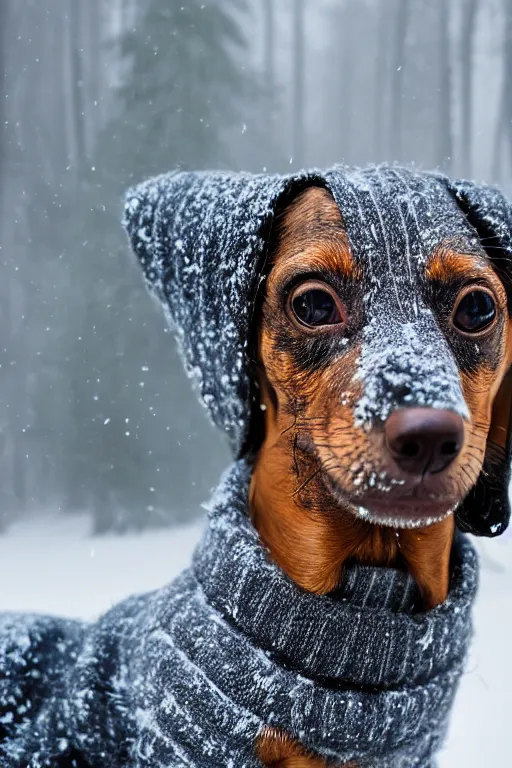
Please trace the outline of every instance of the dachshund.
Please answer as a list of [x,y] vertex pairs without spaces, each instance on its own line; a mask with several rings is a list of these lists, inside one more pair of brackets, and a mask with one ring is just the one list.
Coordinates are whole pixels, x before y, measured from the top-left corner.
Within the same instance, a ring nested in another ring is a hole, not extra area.
[[[468,250],[454,236],[437,243],[424,263],[416,291],[428,291],[439,332],[444,335],[456,365],[468,413],[466,417],[453,410],[431,407],[401,407],[392,409],[383,422],[375,421],[369,429],[355,421],[353,405],[362,395],[363,383],[358,372],[361,344],[347,344],[342,354],[330,341],[361,327],[365,277],[363,266],[354,257],[341,212],[328,190],[309,186],[283,207],[274,225],[264,292],[256,322],[258,375],[265,429],[250,486],[250,512],[255,526],[272,559],[303,589],[319,594],[330,593],[339,585],[345,564],[350,561],[409,570],[419,588],[425,610],[444,602],[449,589],[449,562],[455,527],[453,512],[475,485],[484,464],[488,443],[503,449],[506,438],[512,386],[502,386],[512,361],[511,333],[505,285],[483,247]],[[322,768],[328,763],[308,753],[286,734],[269,728],[259,738],[256,752],[264,765],[282,768]],[[478,365],[465,364],[465,344],[486,348]]]

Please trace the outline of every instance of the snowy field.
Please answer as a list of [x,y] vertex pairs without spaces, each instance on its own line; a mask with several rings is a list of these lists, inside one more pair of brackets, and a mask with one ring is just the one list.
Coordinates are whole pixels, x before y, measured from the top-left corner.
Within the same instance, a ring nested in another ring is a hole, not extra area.
[[[91,538],[87,518],[49,518],[35,522],[25,522],[12,528],[7,535],[0,537],[0,576],[3,589],[0,595],[0,610],[21,610],[47,612],[90,619],[131,593],[156,588],[169,580],[188,564],[191,552],[200,534],[201,524],[132,536]],[[482,564],[481,587],[475,613],[476,636],[468,668],[458,695],[449,739],[441,757],[440,768],[510,768],[512,764],[512,537],[509,533],[501,540],[478,543]]]

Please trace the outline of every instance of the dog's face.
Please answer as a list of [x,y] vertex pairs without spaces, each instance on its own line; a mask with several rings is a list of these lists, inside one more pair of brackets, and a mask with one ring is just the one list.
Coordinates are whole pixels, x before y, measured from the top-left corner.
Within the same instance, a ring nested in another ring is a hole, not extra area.
[[[379,240],[374,225],[362,220],[357,248],[347,230],[344,216],[327,190],[311,186],[285,207],[277,224],[259,330],[259,355],[268,423],[277,442],[287,441],[293,454],[297,485],[302,502],[318,510],[337,502],[365,520],[400,527],[422,526],[451,514],[476,484],[493,445],[502,450],[509,423],[500,423],[497,396],[511,362],[510,326],[506,289],[478,236],[449,194],[444,202],[451,215],[442,221],[428,220],[438,214],[427,212],[426,221],[416,221],[413,207],[408,210],[409,221],[402,220],[405,241],[395,244],[392,237]],[[377,211],[379,225],[385,230],[385,211]]]

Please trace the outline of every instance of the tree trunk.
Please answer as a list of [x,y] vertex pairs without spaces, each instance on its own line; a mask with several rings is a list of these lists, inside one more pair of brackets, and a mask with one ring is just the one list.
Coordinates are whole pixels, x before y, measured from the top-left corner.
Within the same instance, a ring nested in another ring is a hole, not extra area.
[[446,0],[440,0],[438,6],[439,79],[439,113],[437,159],[437,165],[444,170],[449,173],[451,168],[453,152],[452,137],[452,123],[451,118],[452,108],[450,47],[449,26],[449,8]]
[[340,31],[340,38],[342,46],[340,68],[340,86],[339,99],[341,108],[340,112],[341,124],[338,129],[342,138],[341,157],[346,162],[350,164],[353,160],[353,139],[352,141],[354,104],[353,93],[353,59],[354,53],[352,42],[354,31],[354,26],[351,22],[351,2],[346,0],[341,12],[342,29]]
[[493,153],[491,173],[492,181],[496,183],[500,183],[502,178],[502,169],[503,161],[502,161],[504,137],[504,131],[507,107],[506,100],[507,96],[505,86],[503,84],[501,98],[495,125],[493,147]]
[[502,125],[503,134],[506,138],[508,142],[509,163],[512,169],[512,102],[511,98],[512,76],[512,0],[505,0],[504,50],[503,58],[504,62],[503,84],[502,107]]
[[305,0],[294,0],[293,13],[293,54],[294,58],[293,77],[293,109],[292,113],[293,121],[293,159],[296,167],[302,167],[304,163],[305,137],[305,119],[304,108],[305,86],[305,64],[304,60],[305,36],[304,20],[305,12]]
[[87,0],[82,9],[82,23],[80,27],[82,58],[82,68],[84,84],[83,88],[84,126],[84,133],[85,153],[89,158],[92,154],[96,138],[102,123],[102,112],[100,107],[101,97],[101,69],[103,52],[102,25],[102,18],[100,6],[100,0]]
[[80,5],[75,2],[70,2],[65,17],[65,34],[64,59],[63,63],[65,80],[65,96],[66,118],[71,165],[76,184],[83,173],[85,165],[85,138],[84,117],[85,113],[83,96],[84,90],[84,82],[82,66],[82,54],[80,50],[81,18]]
[[[6,220],[5,201],[7,197],[6,190],[8,183],[7,171],[8,153],[8,135],[6,101],[7,85],[7,28],[9,11],[8,0],[4,0],[0,4],[0,249],[3,250],[7,245],[4,240],[5,229],[4,224]],[[6,503],[7,477],[6,467],[8,462],[8,437],[5,433],[5,424],[3,424],[0,433],[0,498],[1,502],[0,511],[0,532],[3,531],[8,522],[9,510]],[[4,327],[7,317],[3,300],[6,293],[5,289],[0,294],[2,305],[0,309],[0,318]],[[5,340],[5,330],[2,334],[2,340]]]
[[26,465],[26,448],[24,428],[27,422],[28,340],[22,337],[27,306],[23,278],[26,244],[30,241],[31,233],[27,212],[30,187],[24,175],[24,168],[31,166],[25,151],[29,129],[23,119],[27,103],[32,102],[37,83],[25,72],[24,61],[26,52],[25,40],[31,37],[26,12],[13,0],[2,0],[2,21],[0,28],[2,54],[4,58],[2,97],[8,93],[9,99],[2,98],[3,111],[2,118],[2,169],[0,183],[8,185],[9,195],[2,195],[0,217],[0,247],[3,255],[4,273],[0,289],[0,303],[2,310],[1,342],[3,379],[2,422],[4,441],[2,461],[6,470],[2,489],[3,502],[11,516],[25,507],[27,500]]
[[[264,0],[263,12],[264,14],[264,54],[263,68],[264,70],[266,99],[268,107],[267,118],[264,125],[268,143],[267,152],[270,152],[270,146],[276,146],[276,136],[278,135],[277,116],[276,69],[275,64],[275,9],[274,0]],[[265,164],[269,163],[269,158],[267,154],[265,156]]]
[[395,31],[392,52],[391,93],[391,109],[390,132],[388,145],[389,159],[398,160],[403,160],[403,85],[405,64],[406,38],[410,5],[410,0],[395,0],[395,10],[393,27]]
[[470,176],[472,163],[472,131],[473,109],[473,67],[474,45],[478,7],[478,0],[464,0],[462,8],[460,52],[461,82],[461,162],[463,175]]
[[264,5],[264,69],[266,81],[266,85],[272,97],[274,96],[275,92],[275,33],[274,0],[265,0]]
[[386,149],[386,138],[389,132],[389,111],[386,107],[387,103],[390,68],[390,61],[389,57],[391,36],[389,7],[386,0],[380,0],[377,46],[377,54],[375,59],[374,94],[374,128],[373,145],[374,161],[380,161],[385,159]]
[[0,241],[1,239],[1,233],[3,206],[2,204],[4,191],[5,179],[4,170],[6,158],[7,143],[6,112],[5,108],[6,96],[6,61],[8,9],[6,0],[0,3]]
[[509,159],[512,165],[512,103],[510,99],[510,89],[512,82],[512,0],[503,0],[503,11],[504,15],[502,53],[502,89],[495,130],[492,169],[493,181],[498,182],[502,179],[503,159],[503,150],[505,139],[508,143]]

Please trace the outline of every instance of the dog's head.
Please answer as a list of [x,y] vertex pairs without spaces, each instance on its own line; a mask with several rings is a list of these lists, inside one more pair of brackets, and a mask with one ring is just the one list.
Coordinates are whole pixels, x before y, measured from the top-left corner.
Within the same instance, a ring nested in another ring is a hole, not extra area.
[[444,179],[424,178],[392,169],[367,172],[344,180],[343,207],[326,188],[309,187],[284,208],[277,222],[260,324],[259,355],[264,372],[262,383],[269,426],[280,440],[291,440],[300,483],[301,458],[314,457],[314,463],[304,461],[304,472],[318,471],[315,482],[301,490],[305,502],[321,508],[330,495],[365,520],[401,527],[425,526],[456,510],[460,527],[476,533],[499,534],[508,521],[509,429],[512,387],[507,374],[512,361],[507,229],[500,230],[503,214],[500,196],[467,184],[451,190]]
[[[159,296],[178,334],[189,369],[215,422],[224,427],[237,454],[256,449],[259,417],[251,336],[258,331],[259,375],[263,387],[267,429],[284,439],[293,432],[290,446],[300,471],[301,456],[316,461],[323,491],[364,518],[404,526],[424,525],[455,510],[460,528],[484,535],[497,535],[505,529],[509,516],[510,419],[512,392],[508,373],[512,360],[511,328],[512,292],[511,208],[499,191],[464,183],[452,185],[445,178],[387,167],[354,172],[343,169],[291,177],[214,174],[180,174],[161,177],[129,193],[124,221],[151,288]],[[254,308],[257,295],[264,297],[261,315]]]

